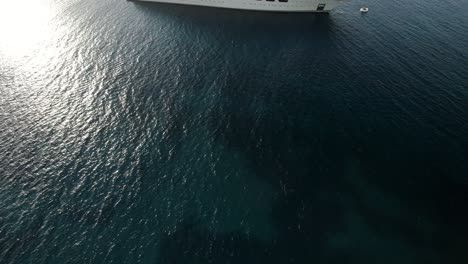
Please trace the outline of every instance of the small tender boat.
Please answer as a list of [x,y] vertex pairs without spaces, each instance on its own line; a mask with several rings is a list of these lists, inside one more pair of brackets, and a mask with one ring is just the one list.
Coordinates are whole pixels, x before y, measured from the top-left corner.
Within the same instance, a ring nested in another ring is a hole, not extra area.
[[362,7],[361,9],[360,7],[360,12],[362,13],[366,13],[370,10],[366,7]]

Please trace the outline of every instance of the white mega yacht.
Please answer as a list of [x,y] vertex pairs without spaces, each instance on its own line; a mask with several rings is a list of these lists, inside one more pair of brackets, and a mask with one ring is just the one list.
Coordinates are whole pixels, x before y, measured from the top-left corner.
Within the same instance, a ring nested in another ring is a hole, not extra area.
[[157,2],[178,4],[193,5],[226,8],[263,11],[282,12],[327,12],[331,10],[342,3],[346,2],[348,0],[138,0],[140,1]]

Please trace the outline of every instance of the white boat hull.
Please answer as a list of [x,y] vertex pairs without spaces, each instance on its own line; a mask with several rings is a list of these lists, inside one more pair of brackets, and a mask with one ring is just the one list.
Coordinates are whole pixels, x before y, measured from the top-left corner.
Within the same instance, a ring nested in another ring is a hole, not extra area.
[[339,5],[347,1],[348,0],[140,0],[138,1],[157,2],[189,5],[193,5],[235,9],[253,10],[260,11],[283,12],[328,12]]

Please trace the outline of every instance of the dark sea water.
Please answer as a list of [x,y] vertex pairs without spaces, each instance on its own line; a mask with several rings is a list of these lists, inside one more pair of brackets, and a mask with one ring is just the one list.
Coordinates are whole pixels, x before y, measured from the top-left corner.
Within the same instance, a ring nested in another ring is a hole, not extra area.
[[[367,264],[468,263],[468,0],[425,0],[405,1],[353,0],[327,15],[263,13],[130,2],[122,0],[31,0],[27,1],[3,1],[0,5],[0,263],[168,263],[340,263]],[[357,12],[362,5],[371,8],[366,16]]]

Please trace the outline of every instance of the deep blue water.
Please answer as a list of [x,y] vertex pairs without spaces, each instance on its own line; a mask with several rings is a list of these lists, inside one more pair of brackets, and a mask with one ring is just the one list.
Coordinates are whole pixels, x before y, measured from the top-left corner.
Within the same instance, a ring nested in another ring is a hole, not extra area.
[[[316,263],[402,264],[425,263],[468,263],[468,29],[468,1],[458,0],[392,1],[354,0],[327,15],[264,13],[129,2],[121,0],[33,0],[0,3],[0,263]],[[362,16],[357,10],[367,5],[371,12]]]

